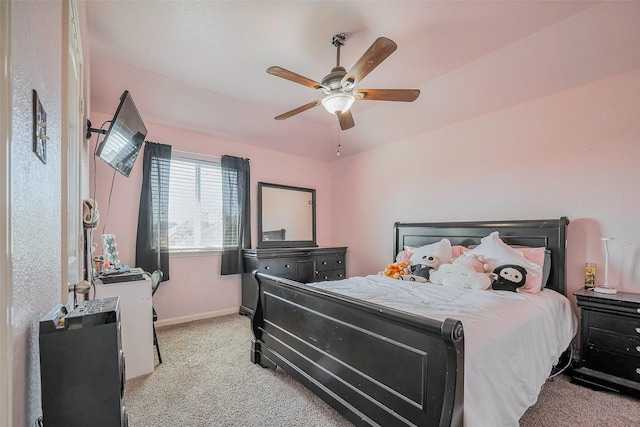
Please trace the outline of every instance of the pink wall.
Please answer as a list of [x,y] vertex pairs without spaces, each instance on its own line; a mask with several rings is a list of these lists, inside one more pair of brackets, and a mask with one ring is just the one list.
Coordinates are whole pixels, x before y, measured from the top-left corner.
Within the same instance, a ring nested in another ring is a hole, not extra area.
[[628,73],[502,110],[354,156],[341,159],[332,164],[332,243],[348,245],[347,262],[349,276],[371,274],[381,270],[392,258],[392,232],[394,221],[411,222],[557,218],[567,215],[571,221],[568,231],[568,294],[584,286],[584,262],[595,262],[599,265],[598,284],[603,283],[604,257],[600,237],[609,236],[616,238],[610,245],[610,283],[627,291],[640,292],[640,166],[640,69]]
[[[148,130],[147,140],[172,145],[172,149],[215,156],[228,155],[250,158],[251,170],[252,247],[257,245],[257,182],[261,181],[317,189],[317,241],[320,246],[330,245],[330,168],[329,164],[221,139],[198,133],[156,124],[145,119],[145,113],[140,111]],[[213,313],[235,311],[240,307],[240,275],[220,276],[220,257],[216,254],[186,256],[172,256],[170,260],[170,280],[163,283],[154,297],[154,305],[161,321],[171,321],[186,320]],[[100,238],[106,221],[105,233],[116,234],[121,263],[135,266],[135,245],[139,202],[142,179],[142,152],[129,178],[116,174],[109,212],[107,216],[109,191],[114,170],[97,158],[96,197],[101,218],[93,240],[99,245],[95,253],[102,253]],[[111,115],[93,112],[90,117],[94,125],[111,119]],[[114,94],[114,112],[117,106],[119,94]],[[91,141],[91,148],[95,149],[95,135]],[[130,89],[135,100],[135,88]]]
[[[584,262],[595,262],[601,267],[598,282],[603,282],[603,254],[600,237],[609,236],[616,238],[610,246],[610,282],[623,290],[640,292],[640,202],[634,189],[640,178],[637,162],[640,158],[640,105],[640,69],[480,117],[327,164],[219,139],[183,130],[148,123],[150,140],[171,144],[177,149],[214,155],[229,154],[251,158],[252,190],[254,204],[258,180],[318,189],[318,241],[320,245],[346,245],[348,275],[363,275],[378,272],[392,257],[392,230],[394,222],[556,218],[567,215],[571,221],[568,234],[568,277],[570,293],[582,286]],[[219,276],[219,256],[208,255],[171,258],[172,277],[155,296],[154,303],[163,320],[236,309],[240,300],[240,278]],[[133,266],[142,163],[139,159],[129,179],[117,175],[106,232],[117,234],[122,261]],[[112,171],[98,160],[98,198],[101,214],[105,214]],[[255,203],[252,208],[254,248],[257,227]],[[92,120],[100,123],[110,117],[93,113]],[[397,162],[399,152],[405,159]]]

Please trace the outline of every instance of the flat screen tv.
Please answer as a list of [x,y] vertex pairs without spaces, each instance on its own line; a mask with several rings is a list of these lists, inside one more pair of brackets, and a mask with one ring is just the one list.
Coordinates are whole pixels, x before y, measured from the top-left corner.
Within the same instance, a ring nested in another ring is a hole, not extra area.
[[99,144],[95,154],[123,175],[128,178],[136,159],[147,134],[147,130],[140,116],[132,98],[129,92],[125,90],[120,99],[120,103],[116,111],[104,138]]

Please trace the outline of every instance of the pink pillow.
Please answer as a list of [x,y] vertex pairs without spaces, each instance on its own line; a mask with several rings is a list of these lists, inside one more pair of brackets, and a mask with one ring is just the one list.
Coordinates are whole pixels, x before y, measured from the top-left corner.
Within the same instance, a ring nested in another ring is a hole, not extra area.
[[452,251],[452,258],[454,258],[454,259],[460,256],[466,252],[470,250],[470,249],[464,246],[458,245],[454,245],[451,247]]
[[[541,271],[544,264],[545,256],[545,247],[534,248],[524,247],[522,248],[514,248],[523,254],[526,259],[541,267]],[[542,288],[542,284],[543,274],[539,274],[535,276],[528,275],[525,283],[522,287],[518,288],[518,292],[523,292],[535,294],[539,293]]]

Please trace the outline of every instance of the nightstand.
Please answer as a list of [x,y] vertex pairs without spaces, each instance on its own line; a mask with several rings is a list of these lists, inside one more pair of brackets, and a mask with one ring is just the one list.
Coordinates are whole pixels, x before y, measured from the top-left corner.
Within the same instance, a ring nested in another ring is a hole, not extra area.
[[581,311],[581,359],[578,368],[573,371],[572,378],[574,382],[591,387],[640,396],[640,294],[620,292],[612,295],[596,293],[590,290],[580,290],[574,294]]

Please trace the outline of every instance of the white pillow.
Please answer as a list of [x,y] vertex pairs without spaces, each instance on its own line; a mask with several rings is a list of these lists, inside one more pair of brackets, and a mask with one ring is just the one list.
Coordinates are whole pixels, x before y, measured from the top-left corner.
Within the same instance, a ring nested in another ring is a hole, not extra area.
[[525,268],[530,276],[536,276],[541,274],[542,270],[540,266],[528,260],[523,253],[508,245],[501,240],[497,231],[481,239],[481,244],[465,253],[465,255],[476,255],[484,257],[484,262],[489,265],[490,271],[492,271],[496,268],[503,265],[513,264],[521,266]]
[[429,264],[425,260],[429,257],[436,257],[440,264],[450,263],[452,258],[452,250],[450,241],[444,237],[441,241],[416,248],[408,247],[404,248],[412,253],[410,260],[414,266],[420,264],[425,265]]

